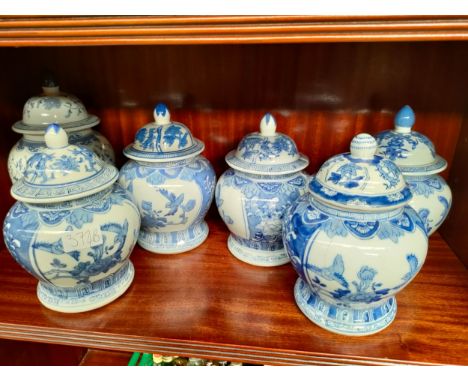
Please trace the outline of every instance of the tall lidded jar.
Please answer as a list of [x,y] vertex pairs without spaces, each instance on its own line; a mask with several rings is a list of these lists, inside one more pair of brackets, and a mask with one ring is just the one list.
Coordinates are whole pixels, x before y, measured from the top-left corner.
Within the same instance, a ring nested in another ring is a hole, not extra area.
[[296,145],[291,138],[276,131],[276,122],[271,114],[266,114],[261,120],[260,131],[249,134],[242,139],[237,148],[226,155],[226,160],[230,168],[219,179],[216,189],[216,203],[221,216],[231,233],[228,239],[228,248],[233,255],[240,260],[253,265],[262,266],[278,266],[289,262],[282,240],[282,220],[285,209],[306,191],[307,176],[303,171],[309,164],[308,158],[298,152]]
[[436,153],[434,145],[425,135],[412,130],[415,120],[415,115],[410,106],[406,105],[395,115],[395,130],[389,130],[379,133],[376,137],[378,145],[378,154],[394,161],[399,167],[412,191],[413,197],[409,204],[418,212],[424,222],[429,236],[437,230],[448,215],[452,201],[452,194],[447,182],[438,174],[447,168],[447,162]]
[[392,322],[396,314],[396,301],[394,295],[407,285],[420,270],[426,258],[428,243],[424,225],[420,217],[408,204],[412,194],[397,166],[391,161],[375,154],[377,147],[375,139],[367,134],[358,134],[351,142],[351,152],[335,156],[325,162],[309,184],[309,193],[305,195],[286,211],[283,228],[284,243],[293,266],[299,275],[294,291],[296,302],[301,310],[311,321],[328,330],[339,334],[360,336],[372,334],[385,328]]
[[101,134],[91,129],[101,121],[97,116],[89,114],[81,101],[74,96],[61,92],[54,80],[49,79],[44,82],[43,94],[29,98],[23,107],[23,119],[14,123],[12,130],[24,136],[14,145],[9,154],[8,161],[8,169],[10,177],[13,183],[22,177],[25,170],[28,159],[45,147],[44,136],[45,130],[48,125],[54,123],[60,124],[63,129],[68,133],[68,138],[71,144],[85,146],[97,154],[101,159],[110,164],[114,163],[115,156],[112,147],[107,139]]
[[134,269],[129,257],[136,243],[140,222],[139,212],[127,192],[115,183],[118,177],[118,169],[102,161],[86,147],[68,144],[67,134],[59,125],[50,124],[45,133],[46,147],[33,154],[28,161],[23,177],[13,184],[11,195],[18,200],[9,211],[4,221],[3,232],[6,245],[11,254],[20,265],[39,280],[37,290],[38,298],[43,305],[55,311],[70,313],[88,311],[105,305],[122,295],[130,285],[134,276]]
[[135,141],[124,149],[124,155],[130,159],[120,170],[119,183],[131,193],[139,208],[142,218],[142,224],[138,240],[139,245],[152,252],[163,254],[174,254],[188,251],[200,245],[207,238],[209,230],[204,218],[212,202],[216,180],[215,172],[207,159],[200,154],[204,149],[204,143],[193,137],[189,129],[182,123],[171,121],[169,111],[165,104],[158,104],[154,110],[155,121],[144,126],[136,133]]

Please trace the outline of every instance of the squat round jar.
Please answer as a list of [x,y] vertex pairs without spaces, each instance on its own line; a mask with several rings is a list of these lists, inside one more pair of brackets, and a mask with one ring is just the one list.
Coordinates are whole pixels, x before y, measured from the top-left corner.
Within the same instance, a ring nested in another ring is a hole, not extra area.
[[81,101],[74,96],[60,91],[59,87],[52,81],[48,81],[43,85],[43,94],[29,98],[23,107],[23,118],[12,126],[12,130],[24,136],[11,148],[8,159],[8,169],[10,177],[13,183],[22,177],[28,160],[36,153],[45,147],[44,135],[46,127],[50,124],[57,123],[68,133],[68,139],[71,144],[85,146],[97,154],[99,158],[110,164],[114,163],[114,152],[108,140],[101,133],[90,129],[99,124],[100,120],[97,116],[89,114]]
[[165,104],[158,104],[154,110],[155,122],[143,126],[136,134],[135,141],[124,149],[124,155],[130,159],[120,170],[119,184],[131,193],[141,213],[142,225],[138,240],[139,245],[151,252],[162,254],[174,254],[188,251],[202,244],[208,236],[209,228],[204,219],[213,199],[216,176],[211,164],[201,154],[204,149],[204,144],[193,136],[187,126],[181,123],[171,121],[169,111]]
[[227,154],[226,161],[230,167],[219,179],[216,189],[216,202],[220,215],[230,231],[228,246],[231,253],[240,260],[256,266],[278,266],[288,263],[289,259],[284,249],[282,238],[282,219],[286,208],[306,191],[307,176],[302,170],[308,166],[308,158],[298,152],[296,145],[291,138],[276,131],[276,122],[271,114],[266,114],[261,120],[260,131],[249,134],[243,138],[236,149]]
[[351,141],[351,152],[335,156],[325,162],[309,184],[309,192],[292,205],[285,215],[283,229],[284,243],[293,265],[299,276],[294,291],[296,302],[303,313],[313,322],[327,330],[345,335],[359,336],[372,334],[384,329],[392,322],[396,314],[396,303],[395,294],[405,287],[417,274],[425,261],[428,245],[427,237],[421,217],[407,204],[411,198],[411,192],[397,166],[391,161],[375,154],[377,148],[375,139],[367,134],[360,134]]
[[395,129],[382,132],[375,137],[379,146],[377,153],[393,161],[398,165],[413,193],[413,197],[409,203],[419,214],[423,220],[429,237],[441,226],[448,215],[452,201],[452,194],[450,188],[444,179],[438,174],[447,168],[447,161],[436,154],[434,144],[424,135],[411,129],[415,122],[415,115],[410,106],[404,106],[395,116]]
[[47,128],[45,135],[46,147],[33,155],[28,161],[24,176],[13,185],[11,192],[13,197],[18,200],[9,211],[4,222],[3,233],[6,246],[14,258],[22,267],[39,280],[37,294],[41,303],[48,308],[60,312],[73,313],[93,310],[109,303],[123,294],[131,284],[134,276],[134,269],[129,257],[136,243],[140,222],[139,212],[127,192],[115,183],[118,177],[118,169],[101,161],[97,156],[85,147],[68,144],[67,134],[59,125],[53,124]]

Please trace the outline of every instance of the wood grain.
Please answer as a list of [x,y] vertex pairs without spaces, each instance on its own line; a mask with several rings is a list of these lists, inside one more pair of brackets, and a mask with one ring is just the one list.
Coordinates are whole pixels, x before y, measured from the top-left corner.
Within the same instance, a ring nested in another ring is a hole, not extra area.
[[196,250],[183,254],[171,256],[159,256],[151,254],[137,247],[132,255],[136,271],[135,281],[123,297],[107,306],[92,312],[66,315],[51,311],[41,306],[35,295],[36,281],[14,262],[5,249],[0,252],[0,278],[4,286],[0,299],[0,337],[21,340],[28,340],[109,350],[132,351],[199,356],[264,364],[383,364],[408,363],[468,364],[468,328],[465,324],[468,314],[464,297],[468,291],[468,272],[437,233],[431,238],[429,255],[421,272],[411,284],[397,296],[398,306],[397,317],[390,327],[378,334],[362,338],[349,338],[330,333],[311,323],[296,307],[292,292],[296,275],[290,264],[272,269],[255,267],[241,262],[228,253],[226,246],[227,231],[220,221],[210,221],[210,235],[208,240]]
[[455,17],[370,17],[267,16],[184,16],[156,17],[152,16],[86,17],[34,17],[0,17],[0,46],[57,46],[80,45],[197,44],[280,43],[358,41],[468,40],[468,18],[463,16]]
[[445,222],[439,229],[444,238],[463,263],[468,267],[468,238],[466,225],[466,221],[468,214],[468,202],[467,198],[468,192],[468,178],[467,174],[468,152],[468,115],[466,115],[463,122],[460,135],[454,156],[454,163],[448,181],[452,191],[453,197],[451,210]]
[[88,349],[86,353],[78,366],[127,366],[128,363],[132,354],[127,352],[106,351],[93,349]]

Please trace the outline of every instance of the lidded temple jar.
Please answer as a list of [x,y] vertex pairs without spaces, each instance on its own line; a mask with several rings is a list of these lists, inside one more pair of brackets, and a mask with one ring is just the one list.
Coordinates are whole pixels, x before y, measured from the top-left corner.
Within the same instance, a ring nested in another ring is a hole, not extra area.
[[45,133],[46,147],[35,152],[28,161],[23,177],[13,184],[11,194],[17,201],[9,211],[4,222],[3,233],[7,248],[18,263],[39,280],[37,290],[38,298],[43,305],[55,311],[71,313],[87,311],[106,305],[123,294],[131,284],[134,276],[134,269],[129,257],[136,243],[140,222],[140,215],[129,194],[117,184],[118,171],[115,167],[104,162],[86,147],[69,144],[67,134],[58,124],[50,124]]
[[448,215],[452,201],[452,193],[444,179],[438,174],[447,168],[447,161],[436,154],[434,145],[425,135],[412,130],[415,120],[415,115],[411,107],[405,106],[395,115],[395,130],[389,130],[379,133],[376,137],[378,145],[378,154],[392,160],[398,165],[413,193],[413,197],[410,204],[419,214],[423,220],[429,236],[437,230]]
[[260,131],[249,134],[242,139],[237,148],[226,155],[226,161],[230,167],[219,179],[216,189],[216,202],[220,215],[230,231],[228,246],[231,253],[240,260],[253,265],[262,266],[277,266],[290,262],[284,248],[282,238],[282,221],[285,210],[305,192],[308,176],[302,171],[307,167],[309,162],[307,157],[299,153],[295,143],[290,137],[276,131],[276,122],[271,114],[266,114],[261,120]]
[[23,107],[23,119],[14,123],[12,130],[24,136],[14,145],[9,154],[8,161],[8,169],[10,177],[13,183],[22,177],[25,170],[28,159],[45,146],[44,137],[45,130],[49,124],[58,123],[67,133],[70,144],[83,145],[95,152],[101,159],[110,164],[114,163],[114,152],[108,140],[101,134],[91,129],[101,121],[97,116],[89,114],[81,101],[73,95],[61,92],[59,88],[53,80],[46,80],[43,87],[43,94],[29,98]]
[[135,141],[124,149],[124,155],[130,159],[121,169],[119,181],[122,186],[131,193],[140,210],[142,221],[138,242],[141,246],[151,252],[163,254],[174,254],[188,251],[200,245],[207,238],[209,230],[204,218],[212,202],[216,180],[215,172],[207,159],[201,155],[204,148],[204,143],[194,137],[188,128],[182,123],[171,121],[169,111],[165,104],[158,104],[154,110],[155,121],[140,128],[136,134]]
[[421,269],[427,255],[428,241],[423,222],[415,210],[408,205],[412,195],[398,167],[391,161],[375,154],[377,147],[375,139],[367,134],[359,134],[351,141],[351,152],[334,156],[325,162],[309,184],[309,192],[292,205],[285,215],[283,229],[284,243],[293,266],[299,275],[294,290],[296,302],[301,310],[311,321],[330,331],[346,335],[369,335],[384,329],[392,322],[396,314],[396,300],[394,295],[407,285]]

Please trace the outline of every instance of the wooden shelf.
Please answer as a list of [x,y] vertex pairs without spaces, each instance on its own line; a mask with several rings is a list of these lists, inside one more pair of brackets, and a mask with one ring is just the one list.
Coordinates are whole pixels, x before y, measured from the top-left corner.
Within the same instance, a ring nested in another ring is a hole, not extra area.
[[370,337],[352,338],[329,333],[310,322],[297,308],[293,296],[293,286],[297,276],[290,264],[275,268],[259,268],[240,262],[229,253],[226,246],[228,232],[219,220],[211,220],[209,239],[196,250],[180,255],[160,256],[149,253],[137,246],[131,257],[136,269],[135,282],[122,297],[108,306],[91,312],[76,314],[63,314],[51,311],[41,306],[36,297],[36,281],[14,262],[5,248],[0,251],[2,290],[0,297],[0,337],[11,339],[79,346],[97,349],[132,352],[134,351],[233,360],[263,364],[427,364],[468,364],[468,311],[465,297],[468,292],[468,272],[437,232],[431,239],[428,258],[421,272],[413,282],[397,296],[398,310],[394,323],[384,331]]
[[357,41],[407,41],[468,40],[468,16],[345,16],[338,17],[322,16],[152,16],[66,16],[56,17],[30,16],[28,17],[0,17],[0,46],[49,46],[96,45],[189,44],[224,44],[279,43]]
[[102,350],[88,349],[88,350],[81,361],[79,366],[124,366],[128,365],[132,353],[127,352],[107,351]]

